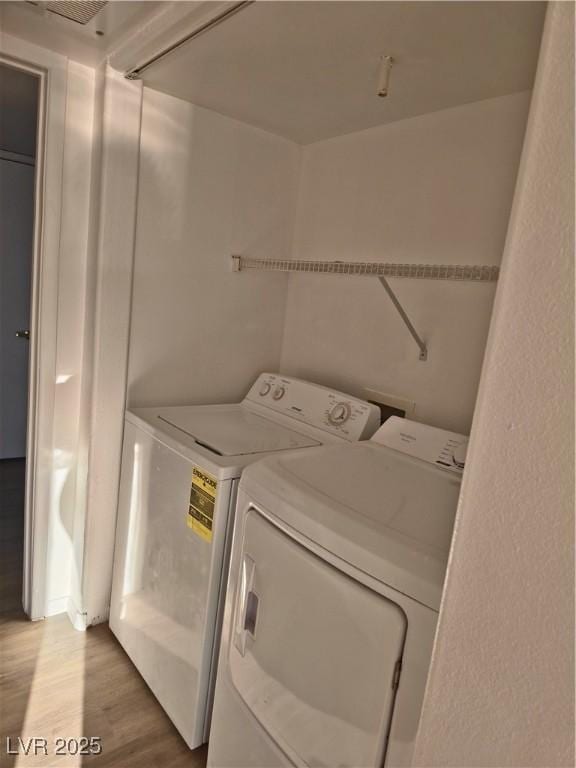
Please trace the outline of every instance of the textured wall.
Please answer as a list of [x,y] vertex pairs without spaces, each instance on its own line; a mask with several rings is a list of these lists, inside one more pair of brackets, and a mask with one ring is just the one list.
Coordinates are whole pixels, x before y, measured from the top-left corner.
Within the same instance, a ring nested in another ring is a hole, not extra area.
[[289,141],[165,94],[145,88],[142,125],[137,231],[129,372],[128,405],[172,404],[232,401],[241,399],[256,376],[264,369],[278,369],[287,285],[287,277],[255,273],[241,274],[231,272],[231,255],[237,253],[260,257],[288,257],[291,238],[300,150]]
[[[521,93],[454,108],[328,140],[304,147],[293,258],[452,264],[500,264],[531,94]],[[365,387],[399,395],[417,402],[416,420],[467,433],[471,422],[495,289],[493,284],[459,284],[443,282],[391,280],[391,284],[429,348],[429,361],[420,363],[416,346],[377,279],[291,275],[281,367],[287,373],[318,381],[361,396]]]
[[480,389],[450,566],[414,763],[421,766],[574,766],[574,710],[573,621],[574,617],[573,526],[573,302],[574,190],[573,167],[573,3],[552,3],[549,12],[525,148]]

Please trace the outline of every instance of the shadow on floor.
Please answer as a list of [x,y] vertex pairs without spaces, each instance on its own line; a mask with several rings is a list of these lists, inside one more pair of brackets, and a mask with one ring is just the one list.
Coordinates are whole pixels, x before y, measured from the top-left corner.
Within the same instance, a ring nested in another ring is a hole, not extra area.
[[[53,768],[63,765],[78,768],[84,764],[99,768],[205,768],[207,747],[190,751],[107,626],[103,623],[84,632],[75,631],[66,614],[31,623],[21,610],[24,512],[25,461],[0,461],[0,767],[7,768],[41,766]],[[100,755],[84,756],[74,753],[81,737],[99,737],[103,749]],[[40,742],[35,754],[33,745],[28,755],[22,754],[31,736],[46,740],[46,750]],[[20,754],[7,754],[7,736],[12,749]],[[59,744],[63,755],[55,754]]]
[[172,723],[111,632],[108,625],[102,624],[91,628],[86,631],[84,717],[83,731],[85,736],[100,736],[102,741],[102,755],[84,758],[85,762],[97,768],[181,768],[205,768],[207,747],[190,751]]
[[0,460],[0,765],[7,768],[15,765],[16,757],[6,753],[8,736],[13,739],[22,732],[26,715],[30,689],[35,673],[36,661],[41,639],[39,632],[29,633],[29,629],[32,625],[25,616],[22,609],[22,581],[24,526],[25,459]]

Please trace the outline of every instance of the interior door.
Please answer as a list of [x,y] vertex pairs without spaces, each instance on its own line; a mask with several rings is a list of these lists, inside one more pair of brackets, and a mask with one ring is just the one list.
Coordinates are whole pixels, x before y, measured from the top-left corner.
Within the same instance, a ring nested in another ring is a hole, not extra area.
[[31,267],[33,248],[34,212],[34,188],[35,166],[12,160],[0,159],[0,459],[20,458],[26,455],[29,343],[25,336],[16,336],[17,332],[29,330],[30,314]]
[[230,675],[236,689],[257,720],[294,764],[312,766],[380,766],[383,762],[407,620],[399,607],[338,570],[297,543],[251,508],[245,519],[241,568],[229,656]]

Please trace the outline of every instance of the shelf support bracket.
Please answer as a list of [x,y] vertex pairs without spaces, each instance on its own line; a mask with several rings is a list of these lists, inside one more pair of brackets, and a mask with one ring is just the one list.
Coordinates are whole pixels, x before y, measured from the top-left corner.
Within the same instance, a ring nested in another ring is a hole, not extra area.
[[427,347],[418,334],[409,318],[392,289],[386,278],[380,276],[378,279],[384,288],[393,304],[414,340],[418,346],[420,351],[419,357],[420,361],[427,361]]

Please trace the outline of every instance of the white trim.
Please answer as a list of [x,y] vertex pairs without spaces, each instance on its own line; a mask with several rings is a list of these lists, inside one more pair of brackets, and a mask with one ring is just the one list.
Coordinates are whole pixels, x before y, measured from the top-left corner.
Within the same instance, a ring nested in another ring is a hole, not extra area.
[[65,609],[68,615],[68,617],[73,627],[78,631],[85,631],[87,628],[86,613],[79,610],[72,597],[68,597]]
[[182,3],[177,0],[165,0],[158,5],[157,10],[117,41],[113,48],[108,51],[108,63],[116,70],[127,72],[136,68],[144,62],[178,41],[212,19],[235,6],[237,0],[214,0]]
[[129,71],[124,74],[129,79],[141,79],[144,72],[150,67],[155,65],[187,45],[197,37],[206,33],[227,20],[234,15],[252,4],[255,0],[242,0],[238,2],[227,3],[225,8],[215,14],[212,11],[207,18],[197,24],[187,32],[178,36],[176,40],[158,50]]
[[64,57],[7,35],[2,35],[0,42],[0,62],[40,77],[36,169],[34,251],[32,282],[30,360],[25,510],[24,577],[23,608],[32,620],[47,616],[46,595],[46,570],[53,460],[52,430],[55,389],[58,281],[65,114],[66,110],[67,63]]
[[127,80],[119,73],[107,66],[105,76],[102,134],[102,170],[99,205],[98,247],[91,375],[91,407],[89,431],[89,474],[87,478],[84,558],[82,580],[83,605],[87,626],[106,621],[109,610],[126,391],[134,252],[135,245],[142,95],[142,83]]
[[[93,194],[93,182],[98,176],[100,157],[95,148],[94,121],[98,116],[96,105],[96,74],[94,70],[71,60],[68,65],[67,103],[62,202],[61,240],[60,244],[56,398],[54,406],[54,431],[55,473],[59,475],[59,488],[66,487],[66,492],[54,495],[51,519],[55,548],[49,552],[48,573],[51,594],[69,594],[81,611],[83,604],[82,585],[85,505],[83,476],[87,469],[83,450],[86,437],[82,415],[85,407],[84,398],[91,399],[87,382],[92,374],[85,365],[86,347],[90,349],[93,306],[91,302],[94,252],[91,243],[91,217],[98,205],[97,195]],[[64,582],[66,571],[69,575],[68,584]]]
[[44,616],[40,618],[43,618],[58,615],[66,612],[68,607],[69,597],[64,595],[63,597],[55,598],[47,600],[44,608]]

